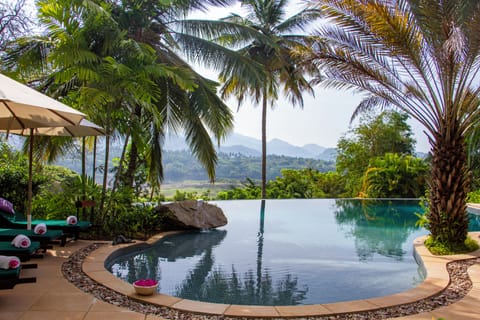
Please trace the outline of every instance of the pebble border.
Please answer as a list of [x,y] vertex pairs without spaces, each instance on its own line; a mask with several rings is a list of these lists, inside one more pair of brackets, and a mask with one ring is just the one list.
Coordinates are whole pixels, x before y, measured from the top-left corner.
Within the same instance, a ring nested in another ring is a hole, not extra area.
[[[62,272],[65,278],[81,290],[92,295],[98,299],[114,305],[127,308],[132,311],[160,316],[164,318],[185,320],[190,319],[213,320],[222,320],[265,319],[265,317],[260,318],[252,317],[229,317],[221,315],[215,315],[199,314],[182,311],[167,307],[136,300],[108,288],[92,279],[82,271],[82,265],[84,260],[90,253],[104,245],[100,243],[95,243],[76,251],[62,265]],[[384,319],[411,315],[434,310],[440,307],[449,305],[463,298],[472,289],[472,283],[466,270],[471,266],[480,262],[480,257],[471,259],[452,261],[447,264],[447,268],[450,278],[450,283],[443,291],[434,296],[410,303],[367,311],[310,317],[302,317],[274,318],[281,319],[337,320],[341,319],[352,320]]]

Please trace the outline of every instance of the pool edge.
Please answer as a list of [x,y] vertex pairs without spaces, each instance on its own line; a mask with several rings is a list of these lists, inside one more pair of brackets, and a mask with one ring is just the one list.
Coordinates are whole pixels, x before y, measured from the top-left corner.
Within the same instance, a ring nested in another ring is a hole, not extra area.
[[[146,241],[138,242],[134,244],[106,245],[92,252],[84,261],[82,265],[82,271],[94,280],[119,293],[128,296],[133,299],[171,308],[180,311],[212,315],[221,315],[235,317],[296,317],[325,316],[373,310],[407,304],[439,294],[449,285],[450,279],[446,266],[449,262],[480,257],[480,250],[467,254],[447,256],[436,256],[431,254],[423,244],[426,236],[419,237],[413,241],[414,250],[421,260],[427,272],[427,276],[424,281],[414,288],[392,295],[368,299],[334,303],[294,306],[255,306],[220,304],[201,302],[160,294],[148,297],[140,296],[135,293],[132,285],[112,275],[105,267],[105,263],[119,250],[133,246],[145,244],[151,244],[166,236],[177,232],[166,232],[154,236]],[[479,243],[480,232],[469,232],[470,236]]]

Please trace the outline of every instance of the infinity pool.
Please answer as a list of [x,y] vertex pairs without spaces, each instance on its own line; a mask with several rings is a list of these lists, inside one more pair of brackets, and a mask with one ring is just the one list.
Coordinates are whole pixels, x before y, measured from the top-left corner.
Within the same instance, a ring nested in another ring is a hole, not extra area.
[[[151,246],[132,247],[128,253],[109,261],[107,267],[116,276],[130,283],[141,278],[153,278],[159,280],[159,293],[200,301],[233,304],[258,305],[296,305],[329,303],[389,295],[415,287],[424,279],[424,270],[415,261],[412,242],[415,238],[429,232],[414,225],[418,218],[415,214],[423,211],[416,200],[347,200],[318,199],[314,200],[273,200],[213,201],[223,210],[229,221],[226,226],[215,230],[183,233],[166,237]],[[474,227],[478,230],[478,219],[472,216]]]

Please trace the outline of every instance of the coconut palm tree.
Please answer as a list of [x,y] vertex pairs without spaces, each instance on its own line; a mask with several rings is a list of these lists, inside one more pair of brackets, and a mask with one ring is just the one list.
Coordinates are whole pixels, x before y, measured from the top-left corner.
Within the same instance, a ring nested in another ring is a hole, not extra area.
[[[207,24],[203,21],[185,21],[182,26],[186,33],[202,36],[225,47],[234,49],[242,56],[244,60],[236,60],[254,68],[261,68],[263,73],[250,73],[248,69],[238,70],[238,64],[230,63],[221,65],[220,79],[223,84],[221,91],[223,99],[234,95],[238,100],[238,107],[248,98],[252,98],[253,102],[262,106],[262,198],[266,199],[266,131],[267,111],[269,104],[272,108],[279,98],[282,85],[283,92],[291,104],[303,106],[303,92],[313,93],[312,85],[306,77],[318,75],[315,65],[302,65],[294,52],[307,49],[313,38],[303,32],[308,25],[319,18],[319,11],[315,9],[306,9],[286,18],[287,0],[246,0],[241,2],[241,6],[247,12],[245,17],[233,14],[219,21]],[[194,50],[194,58],[198,56]]]
[[329,45],[316,52],[308,61],[323,66],[326,79],[323,86],[344,89],[359,89],[367,94],[357,107],[354,116],[366,110],[393,106],[406,113],[423,125],[431,145],[432,162],[429,201],[430,232],[434,241],[448,245],[462,245],[467,235],[468,220],[466,210],[466,196],[469,184],[465,138],[480,119],[478,96],[480,92],[480,84],[478,75],[480,58],[480,2],[465,0],[313,0],[309,3],[315,8],[322,10],[327,22],[319,28],[319,33]]
[[[223,80],[222,97],[233,95],[238,99],[240,105],[245,98],[251,96],[258,105],[261,99],[262,111],[262,195],[262,199],[266,199],[266,152],[266,140],[267,111],[269,103],[272,109],[279,97],[279,92],[282,85],[284,94],[292,105],[298,104],[303,108],[303,92],[314,93],[311,85],[306,76],[317,76],[317,70],[309,66],[300,64],[300,60],[293,54],[296,50],[307,49],[312,39],[309,35],[304,34],[303,30],[312,22],[319,18],[319,11],[310,9],[305,9],[287,18],[285,17],[288,0],[249,0],[242,2],[242,7],[248,11],[246,17],[233,14],[223,20],[255,32],[249,42],[241,47],[238,52],[262,66],[265,71],[265,80],[260,86],[250,84],[249,78],[240,79],[239,75],[232,74],[228,69],[221,73],[219,77]],[[238,41],[233,41],[231,45],[238,45]]]
[[[150,115],[140,106],[134,108],[131,118],[137,121],[137,128],[145,133],[132,135],[132,140],[130,145],[127,169],[124,175],[125,184],[132,186],[134,173],[141,153],[145,159],[161,159],[161,142],[167,132],[177,132],[183,129],[187,141],[193,153],[204,166],[211,180],[214,180],[216,162],[217,158],[214,144],[210,137],[211,133],[218,143],[230,132],[233,124],[233,117],[228,107],[216,94],[217,84],[203,77],[194,70],[179,54],[182,49],[182,42],[176,34],[182,35],[174,28],[191,10],[204,10],[209,6],[218,5],[222,6],[230,4],[229,0],[192,1],[175,0],[163,2],[122,0],[113,4],[112,15],[119,24],[121,29],[127,33],[127,37],[154,48],[157,59],[157,63],[172,67],[172,73],[181,69],[190,85],[187,91],[177,79],[165,77],[155,81],[161,92],[161,97],[154,102],[158,112],[162,115],[162,127],[148,126],[152,119]],[[152,162],[150,166],[150,177],[159,177],[158,184],[162,177],[161,165]]]
[[[39,22],[47,29],[43,34],[19,39],[5,60],[7,66],[34,81],[52,94],[70,98],[70,102],[90,115],[88,117],[105,128],[107,133],[104,175],[104,190],[100,206],[102,210],[106,191],[108,168],[108,150],[110,136],[116,133],[123,134],[129,127],[129,115],[133,106],[140,105],[154,113],[156,109],[150,101],[158,97],[158,89],[153,80],[165,77],[177,77],[177,82],[182,83],[180,79],[183,75],[180,71],[176,73],[171,68],[157,63],[153,50],[127,38],[108,12],[109,8],[104,2],[101,6],[94,2],[72,0],[54,1],[46,0],[37,3],[39,12]],[[156,111],[156,123],[161,123],[160,113]]]
[[[189,10],[204,9],[206,5],[216,5],[229,4],[227,0],[193,1],[141,2],[127,0],[113,3],[71,0],[55,1],[46,0],[39,3],[41,21],[50,29],[46,36],[24,39],[16,53],[11,56],[12,65],[29,67],[21,70],[47,70],[48,78],[63,84],[66,93],[78,90],[77,96],[82,105],[95,106],[90,113],[94,121],[106,128],[109,134],[116,132],[125,137],[126,145],[130,141],[129,162],[123,178],[125,184],[131,187],[139,153],[148,163],[150,181],[158,185],[163,177],[161,161],[161,143],[166,132],[184,130],[192,151],[203,164],[212,181],[215,175],[216,153],[210,134],[219,141],[231,130],[233,118],[229,109],[216,94],[217,84],[199,75],[177,53],[181,49],[174,36],[175,32],[170,26],[183,17]],[[105,161],[105,174],[108,168]]]

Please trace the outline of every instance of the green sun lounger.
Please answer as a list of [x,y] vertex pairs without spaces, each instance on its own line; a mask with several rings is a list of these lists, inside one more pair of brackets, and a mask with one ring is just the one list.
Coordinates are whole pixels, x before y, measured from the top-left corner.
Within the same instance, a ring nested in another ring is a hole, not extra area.
[[[65,237],[76,239],[80,238],[79,237],[79,233],[88,231],[92,225],[89,221],[78,221],[76,225],[67,224],[65,220],[43,220],[37,219],[32,221],[32,230],[37,224],[44,223],[46,226],[48,231],[61,231]],[[14,229],[22,229],[26,230],[27,226],[27,221],[23,217],[19,219],[18,214],[16,216],[0,211],[0,227]]]
[[27,266],[22,266],[15,269],[0,269],[0,289],[11,289],[15,287],[15,285],[19,284],[28,283],[35,283],[37,278],[33,277],[22,278],[21,279],[20,274],[22,268],[34,268],[37,266],[35,265],[31,265]]
[[[93,225],[88,221],[79,221],[75,224],[68,224],[66,220],[43,220],[37,219],[31,221],[32,231],[35,226],[41,223],[45,224],[48,230],[61,230],[65,237],[72,237],[74,240],[78,238],[80,232],[88,231]],[[27,219],[20,213],[15,211],[12,203],[5,199],[0,198],[0,228],[21,229],[27,230]],[[87,200],[83,201],[78,201],[79,206],[77,206],[77,210],[81,207],[93,207],[95,205],[95,201],[91,200]]]
[[26,230],[26,225],[23,229],[0,228],[0,241],[12,241],[17,235],[22,234],[30,238],[31,241],[40,242],[40,248],[44,250],[52,248],[52,244],[59,243],[63,246],[65,243],[65,237],[62,231],[58,230],[47,230],[47,232],[43,234],[35,234],[33,230]]
[[37,252],[40,248],[40,243],[35,241],[31,242],[31,246],[27,248],[18,248],[12,245],[10,241],[0,241],[0,255],[11,256],[17,256],[22,262],[30,260],[32,258],[43,258],[43,255]]

